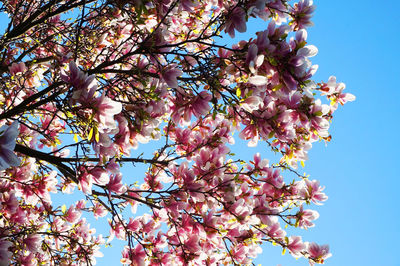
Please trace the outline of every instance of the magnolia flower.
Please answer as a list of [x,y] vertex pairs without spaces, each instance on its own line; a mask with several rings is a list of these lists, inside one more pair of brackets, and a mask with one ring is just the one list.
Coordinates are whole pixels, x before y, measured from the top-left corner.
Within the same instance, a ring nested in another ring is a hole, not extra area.
[[24,244],[26,249],[32,252],[37,252],[40,248],[42,241],[42,239],[40,235],[36,234],[31,234],[33,235],[28,235],[23,241]]
[[309,26],[312,26],[313,24],[311,21],[312,14],[315,10],[316,6],[313,5],[313,0],[302,0],[295,4],[293,12],[295,15],[295,28],[302,29]]
[[226,22],[225,27],[225,32],[229,34],[231,38],[235,38],[235,30],[242,33],[246,31],[247,27],[246,26],[246,15],[245,11],[241,8],[235,8],[230,14]]
[[80,217],[81,217],[81,211],[72,206],[70,206],[70,207],[66,212],[64,218],[69,222],[73,224],[77,223]]
[[107,183],[107,188],[111,191],[109,192],[113,192],[117,194],[121,194],[125,192],[126,192],[126,188],[122,183],[122,176],[121,174],[118,174],[110,176],[110,180],[108,184]]
[[244,100],[240,103],[241,107],[247,111],[247,112],[251,112],[250,113],[259,108],[260,104],[262,103],[262,99],[260,97],[256,96],[250,96]]
[[250,83],[256,86],[262,86],[268,83],[268,78],[264,76],[258,75],[254,75],[256,76],[249,77],[249,83]]
[[4,126],[0,128],[0,170],[4,170],[10,167],[11,166],[19,166],[20,164],[20,159],[15,155],[13,151],[16,145],[16,137],[17,137],[19,133],[18,128],[18,122],[15,121],[9,126],[4,125]]
[[318,50],[316,46],[312,45],[308,45],[304,47],[299,49],[297,52],[297,56],[310,57],[314,57],[318,52]]
[[295,37],[298,43],[301,43],[306,41],[308,36],[307,31],[304,29],[299,29],[301,30],[297,31]]
[[127,246],[126,245],[122,253],[123,258],[119,261],[124,265],[126,264],[138,266],[142,266],[146,265],[145,261],[146,253],[141,244],[139,244],[134,248],[132,249]]
[[296,216],[297,216],[297,223],[299,227],[306,229],[310,227],[314,227],[315,226],[313,222],[311,221],[318,219],[319,217],[319,213],[316,211],[310,209],[304,210],[303,209],[303,204],[300,208],[300,209]]
[[8,250],[8,248],[12,246],[12,243],[6,240],[2,239],[0,241],[0,265],[9,265],[10,259],[12,255],[11,251]]
[[246,64],[249,65],[251,61],[254,61],[257,56],[258,52],[258,48],[256,44],[255,43],[251,43],[253,44],[250,44],[248,50],[246,58]]
[[311,181],[307,179],[303,182],[305,182],[305,187],[301,190],[300,191],[300,195],[301,195],[306,198],[311,200],[314,204],[318,205],[322,205],[321,201],[324,201],[328,199],[328,198],[322,191],[325,189],[319,185],[319,181],[315,180]]
[[287,247],[292,255],[296,258],[298,258],[302,256],[301,252],[305,249],[306,245],[302,242],[302,238],[299,236],[292,236],[288,238],[288,243]]
[[12,63],[11,67],[10,65],[9,67],[9,71],[11,75],[15,75],[16,74],[25,72],[27,69],[27,67],[26,67],[24,62],[19,62],[21,63]]
[[184,247],[188,249],[190,252],[195,254],[202,250],[200,244],[199,246],[200,239],[199,235],[193,235],[191,236],[190,236],[186,242],[185,241]]
[[96,118],[99,123],[100,121],[100,125],[99,130],[102,133],[110,133],[110,131],[114,131],[117,127],[116,122],[113,116],[119,114],[122,110],[122,105],[120,102],[114,101],[111,99],[105,96],[104,92],[101,97],[97,98],[95,104],[97,113],[96,114]]
[[324,260],[332,256],[330,252],[329,254],[329,246],[327,245],[323,245],[321,246],[313,242],[308,245],[308,250],[310,261],[310,265],[314,265],[315,262],[320,264],[324,263]]
[[163,79],[167,84],[169,86],[172,88],[177,88],[178,86],[178,82],[177,78],[183,74],[183,72],[178,68],[176,64],[170,64],[161,74],[161,76]]
[[95,80],[95,76],[93,75],[88,76],[87,74],[80,70],[74,61],[69,62],[69,73],[64,69],[61,70],[61,76],[62,80],[69,83],[74,86],[77,90],[86,89],[86,90],[94,85]]

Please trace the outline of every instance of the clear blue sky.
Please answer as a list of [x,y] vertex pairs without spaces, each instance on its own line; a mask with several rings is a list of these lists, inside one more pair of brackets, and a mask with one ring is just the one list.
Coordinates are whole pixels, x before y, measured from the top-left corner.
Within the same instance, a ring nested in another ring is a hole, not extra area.
[[[393,266],[400,265],[400,260],[395,258],[398,252],[400,233],[400,197],[397,190],[400,185],[400,175],[396,166],[400,165],[396,154],[400,146],[396,139],[400,130],[400,113],[399,108],[400,90],[399,86],[400,78],[399,56],[400,38],[400,2],[395,0],[377,1],[368,0],[360,1],[347,1],[343,0],[327,1],[316,1],[317,8],[313,21],[316,25],[308,29],[308,42],[317,46],[320,52],[312,61],[320,67],[315,77],[316,81],[326,81],[330,75],[335,75],[339,81],[346,83],[346,91],[356,95],[357,99],[337,111],[330,131],[333,138],[326,148],[324,144],[314,145],[304,170],[314,178],[320,180],[329,198],[325,204],[316,208],[320,214],[315,227],[306,231],[302,230],[296,231],[303,236],[303,241],[315,241],[321,244],[329,243],[333,256],[325,262],[327,266]],[[305,259],[296,260],[289,255],[282,256],[280,248],[265,244],[263,252],[255,262],[264,265],[301,266],[309,264]],[[119,244],[114,240],[113,247],[103,250],[106,256],[98,260],[98,265],[118,265],[120,257]],[[251,31],[264,30],[260,24],[249,24]]]

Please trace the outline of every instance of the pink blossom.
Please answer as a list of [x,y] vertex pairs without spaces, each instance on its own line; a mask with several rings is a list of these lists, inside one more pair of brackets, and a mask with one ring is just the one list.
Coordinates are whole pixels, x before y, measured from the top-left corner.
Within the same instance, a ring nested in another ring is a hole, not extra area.
[[4,192],[0,194],[0,196],[1,208],[5,211],[10,214],[14,214],[18,209],[19,204],[18,200],[13,191],[9,191],[11,192]]
[[269,36],[268,38],[269,32],[268,30],[264,30],[266,31],[258,32],[257,33],[257,38],[256,42],[257,46],[260,51],[264,50],[271,46],[270,43]]
[[62,217],[56,217],[52,223],[51,225],[54,231],[54,232],[59,233],[69,230],[72,227],[64,220],[60,218]]
[[329,106],[325,104],[321,104],[321,100],[319,99],[317,99],[314,104],[309,108],[311,109],[310,112],[311,113],[316,116],[323,116],[327,114],[330,110]]
[[94,183],[98,184],[99,185],[106,185],[109,181],[109,175],[107,172],[107,171],[100,167],[94,167],[91,171],[90,169],[90,173],[93,177]]
[[136,219],[130,218],[128,225],[127,223],[127,228],[133,232],[137,232],[141,227],[142,224],[141,221],[143,219],[139,218],[134,218]]
[[116,174],[120,172],[120,168],[118,164],[119,163],[116,163],[115,159],[113,159],[107,164],[107,168],[106,166],[107,171],[108,171],[113,174]]
[[302,242],[302,238],[299,236],[292,236],[288,238],[289,241],[287,247],[292,255],[296,258],[300,257],[302,256],[301,252],[305,249],[306,245]]
[[[314,142],[322,138],[328,140],[328,130],[333,113],[339,105],[354,100],[354,96],[343,91],[345,86],[331,77],[327,83],[315,83],[310,79],[316,70],[310,60],[318,51],[316,47],[307,43],[307,33],[303,28],[311,23],[311,15],[314,9],[312,0],[280,1],[276,0],[214,1],[187,0],[173,1],[116,0],[100,2],[98,8],[86,8],[84,23],[68,23],[62,14],[37,25],[37,46],[28,38],[11,38],[4,55],[4,90],[0,97],[4,125],[16,119],[25,124],[6,126],[0,133],[0,203],[1,210],[0,229],[0,265],[16,264],[73,265],[95,264],[95,257],[100,255],[99,246],[106,243],[82,217],[83,212],[97,219],[112,211],[108,243],[115,237],[130,243],[122,252],[122,263],[132,265],[205,265],[248,264],[260,251],[260,243],[271,241],[287,249],[296,258],[302,256],[314,262],[323,262],[329,251],[325,246],[304,243],[299,236],[286,237],[285,220],[288,226],[312,227],[319,214],[312,210],[304,210],[302,204],[319,203],[327,199],[318,181],[305,179],[288,170],[307,159],[307,152]],[[256,154],[253,161],[245,153],[234,155],[227,146],[234,143],[235,132],[251,146],[256,146],[259,141],[276,153],[277,162],[269,161]],[[247,19],[255,17],[271,21],[267,29],[233,46],[217,42],[222,29],[232,37],[247,30]],[[40,10],[40,1],[29,1],[28,9],[21,13],[13,0],[6,3],[15,26],[21,25],[21,19]],[[51,201],[50,192],[70,192],[75,185],[79,187],[77,202],[70,207]],[[57,176],[56,168],[62,163],[76,174],[77,182]],[[139,168],[149,166],[142,176],[134,170],[123,178],[120,167],[128,165]],[[154,153],[134,149],[153,140],[161,140],[150,145]],[[315,89],[326,96],[332,105],[323,105],[317,98]],[[49,10],[66,7],[63,1],[56,1],[56,6],[49,4]],[[20,151],[22,166],[14,153],[15,146]],[[79,3],[71,9],[72,14],[84,4]],[[29,60],[29,69],[22,63],[12,61]],[[131,20],[137,16],[140,21],[134,25]],[[29,152],[25,152],[17,143],[22,143]],[[27,106],[17,106],[25,99]],[[79,32],[85,39],[75,38]]]
[[192,110],[193,114],[197,117],[199,117],[203,115],[206,115],[210,109],[209,102],[211,100],[212,96],[208,93],[205,91],[201,91],[194,101],[192,106]]
[[180,3],[182,7],[185,11],[191,12],[193,8],[197,6],[198,5],[200,4],[195,0],[182,0]]
[[248,144],[249,147],[253,147],[257,146],[259,137],[257,126],[258,125],[252,124],[251,125],[247,125],[239,134],[239,137],[243,139],[248,140],[250,139],[250,141]]
[[98,219],[99,217],[103,217],[107,215],[108,211],[101,203],[97,202],[96,201],[95,205],[94,205],[92,210],[95,218]]
[[20,224],[23,224],[27,222],[27,214],[23,209],[19,207],[16,212],[11,217],[12,222]]
[[292,91],[286,96],[288,97],[284,99],[285,103],[289,107],[294,109],[298,107],[303,96],[300,92],[296,91]]
[[223,59],[225,59],[231,57],[233,53],[232,51],[222,48],[219,48],[218,51],[218,56]]
[[330,76],[327,83],[324,83],[322,87],[321,86],[322,95],[328,95],[328,96],[342,91],[345,87],[345,84],[343,83],[337,83],[336,78],[335,76]]
[[274,239],[283,239],[285,237],[286,233],[285,231],[281,229],[280,225],[277,221],[276,223],[274,223],[270,226],[267,229],[268,233],[268,237],[269,236]]
[[246,247],[248,246],[243,244],[239,244],[236,246],[231,250],[232,256],[235,260],[241,264],[246,264],[250,262],[251,260],[248,255],[249,255],[249,247]]
[[233,39],[235,36],[235,30],[242,33],[246,31],[247,28],[246,23],[246,16],[245,12],[242,8],[238,7],[236,7],[229,15],[227,20],[225,24],[225,32],[228,33]]
[[247,204],[243,198],[241,198],[235,202],[230,208],[231,212],[234,213],[236,217],[242,220],[244,219],[249,215],[250,215],[252,210],[251,205]]
[[282,74],[282,78],[286,86],[289,90],[293,90],[297,88],[297,84],[298,84],[294,77],[289,72],[285,72]]
[[297,29],[302,29],[309,26],[312,26],[313,24],[311,21],[312,14],[316,8],[313,4],[313,0],[300,0],[294,7],[293,15],[295,19],[294,21],[295,23],[294,24]]
[[307,250],[309,254],[310,262],[311,266],[312,264],[313,266],[314,262],[319,263],[324,263],[324,260],[332,256],[331,252],[330,254],[329,251],[329,245],[324,245],[320,246],[314,242],[309,244]]
[[191,253],[195,253],[195,254],[201,251],[201,246],[200,248],[199,241],[200,239],[198,235],[193,235],[188,238],[188,239],[185,243],[185,248],[187,248]]
[[199,117],[208,113],[210,109],[209,101],[211,100],[211,95],[205,91],[201,91],[198,96],[182,93],[178,93],[174,100],[174,104],[172,108],[173,111],[172,118],[175,122],[184,125],[189,125],[192,115]]
[[315,56],[318,52],[318,50],[316,46],[312,45],[307,45],[307,46],[300,48],[297,52],[297,56],[304,57],[311,57]]
[[112,129],[117,129],[115,121],[114,116],[115,115],[119,114],[122,110],[122,104],[118,102],[114,101],[102,94],[102,96],[96,100],[95,107],[97,112],[96,115],[98,119],[98,121],[105,127],[100,127],[101,132],[105,132],[105,129],[109,130]]
[[249,46],[248,50],[245,63],[248,65],[251,63],[249,62],[254,62],[257,56],[258,52],[258,48],[256,44],[254,43],[253,43]]
[[16,145],[16,139],[19,133],[18,128],[18,123],[19,122],[15,121],[9,126],[4,125],[0,129],[0,170],[4,170],[10,167],[11,166],[19,166],[21,161],[20,160],[13,151]]
[[122,184],[122,174],[114,174],[116,175],[111,175],[109,183],[106,185],[110,192],[115,192],[113,193],[121,194],[125,192],[126,191],[126,187]]
[[311,180],[306,179],[305,182],[305,188],[302,190],[300,192],[302,196],[310,200],[317,205],[323,205],[319,202],[324,201],[325,201],[329,198],[322,191],[325,189],[319,185],[319,181],[315,180],[309,181]]
[[95,80],[95,76],[93,75],[89,76],[85,73],[79,69],[74,61],[69,62],[69,71],[68,75],[64,69],[62,69],[61,73],[61,77],[64,81],[69,83],[74,86],[77,90],[81,90],[86,91],[93,86],[93,81]]
[[76,209],[74,206],[70,206],[68,210],[66,212],[64,216],[65,219],[69,222],[73,224],[74,224],[78,221],[81,216],[81,211]]
[[322,85],[320,91],[321,89],[322,95],[326,95],[332,100],[334,100],[333,103],[334,106],[333,109],[337,109],[337,105],[336,101],[343,105],[347,102],[352,101],[353,101],[357,98],[352,94],[348,93],[342,93],[345,88],[345,84],[343,83],[337,83],[336,81],[336,77],[332,76],[331,76],[328,81],[328,82]]
[[252,113],[255,109],[256,111],[262,102],[262,100],[260,97],[256,96],[250,96],[243,100],[240,104],[242,108],[246,110],[246,111]]
[[30,251],[35,253],[35,252],[39,251],[41,245],[42,239],[42,237],[41,236],[37,234],[32,234],[34,235],[28,235],[23,241],[26,247],[26,249]]
[[256,76],[251,76],[249,79],[249,83],[250,83],[256,86],[262,86],[267,84],[268,82],[268,78],[264,76],[258,75],[254,75]]
[[126,264],[128,264],[134,266],[142,266],[146,265],[145,260],[145,259],[147,255],[145,251],[142,246],[143,245],[138,244],[135,248],[131,249],[130,248],[126,246],[123,251],[122,253],[123,259],[121,259],[121,263]]
[[319,216],[318,212],[310,209],[304,210],[303,211],[303,206],[301,206],[299,211],[296,215],[297,219],[297,224],[301,227],[306,229],[314,226],[314,223],[311,221],[318,219],[319,217]]
[[56,186],[58,182],[57,177],[57,172],[55,171],[53,171],[48,174],[50,175],[45,176],[43,182],[44,180],[45,190],[48,192],[57,193],[57,189]]
[[295,36],[296,40],[298,43],[302,43],[306,41],[308,36],[307,31],[305,29],[301,29],[297,31]]
[[252,163],[254,163],[254,168],[257,169],[265,169],[263,168],[268,167],[269,161],[266,159],[261,159],[261,157],[260,153],[256,153],[253,158],[254,158]]
[[88,174],[87,172],[83,172],[79,177],[78,179],[79,181],[79,186],[83,193],[87,194],[91,194],[92,193],[92,189],[93,181],[92,175]]
[[357,98],[352,94],[350,93],[340,93],[339,97],[338,98],[339,103],[342,105],[343,105],[348,102],[353,101]]
[[37,266],[34,253],[30,253],[28,254],[24,253],[26,254],[20,256],[19,261],[20,265],[29,266]]
[[14,245],[10,242],[6,240],[2,239],[0,239],[0,265],[9,265],[12,254],[10,250],[9,252],[9,247],[13,246]]
[[172,64],[167,67],[162,71],[161,76],[166,83],[172,88],[177,88],[178,86],[178,82],[177,78],[183,74],[183,72],[178,68],[176,64]]
[[85,208],[86,202],[85,200],[80,200],[75,204],[75,208],[78,210],[83,210]]
[[122,222],[117,222],[113,225],[109,225],[111,226],[110,232],[110,236],[113,237],[114,235],[118,238],[116,239],[125,240],[126,240],[126,234],[125,227],[120,223]]
[[27,69],[27,67],[26,67],[24,62],[21,62],[17,63],[13,63],[11,64],[13,65],[9,66],[9,70],[11,75],[15,75],[16,74],[25,72]]

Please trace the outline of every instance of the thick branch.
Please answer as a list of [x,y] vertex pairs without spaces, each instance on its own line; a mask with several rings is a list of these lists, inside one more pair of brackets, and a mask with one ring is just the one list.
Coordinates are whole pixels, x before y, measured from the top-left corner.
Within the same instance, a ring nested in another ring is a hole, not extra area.
[[[69,163],[74,162],[98,162],[101,160],[98,158],[85,158],[81,157],[73,158],[66,158],[54,156],[47,153],[41,152],[19,144],[16,144],[15,151],[21,153],[30,157],[36,158],[40,160],[46,161],[56,166],[62,166],[63,168],[67,167],[72,171],[69,167],[63,164],[65,162]],[[127,162],[148,163],[153,164],[168,165],[168,161],[161,161],[152,159],[130,158],[120,158],[115,160],[118,162]]]
[[19,144],[16,144],[14,151],[15,149],[15,151],[34,158],[48,162],[52,164],[58,168],[62,174],[69,178],[76,183],[78,183],[78,181],[76,177],[76,174],[71,168],[64,164],[59,159],[60,157],[53,156],[46,153],[35,150]]
[[[13,108],[1,114],[0,115],[0,119],[9,118],[26,111],[34,109],[44,103],[43,101],[40,101],[36,103],[32,104],[30,104],[41,97],[50,92],[54,89],[63,84],[63,82],[55,82],[49,86],[45,89],[39,92],[32,95]],[[50,98],[54,98],[60,93],[54,93],[54,94],[50,96]],[[45,99],[45,103],[46,102],[50,99]]]
[[[85,4],[91,3],[97,0],[85,0],[72,4],[64,4],[54,11],[48,13],[44,16],[36,20],[35,19],[41,15],[45,10],[49,10],[52,5],[56,4],[57,0],[49,3],[38,10],[27,19],[23,22],[19,24],[10,32],[6,35],[6,39],[9,40],[19,36],[26,32],[32,28],[44,22],[48,19],[59,14],[61,14],[67,11]],[[58,1],[61,2],[63,1]]]

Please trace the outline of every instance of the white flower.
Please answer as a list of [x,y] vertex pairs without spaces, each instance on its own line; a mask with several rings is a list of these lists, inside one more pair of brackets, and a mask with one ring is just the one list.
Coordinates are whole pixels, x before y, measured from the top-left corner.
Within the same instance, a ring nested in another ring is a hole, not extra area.
[[16,143],[16,136],[17,138],[19,132],[18,129],[18,122],[15,121],[9,126],[4,125],[4,126],[0,128],[0,170],[4,170],[10,167],[11,166],[19,166],[21,161],[20,160],[15,154],[13,151],[15,147]]

